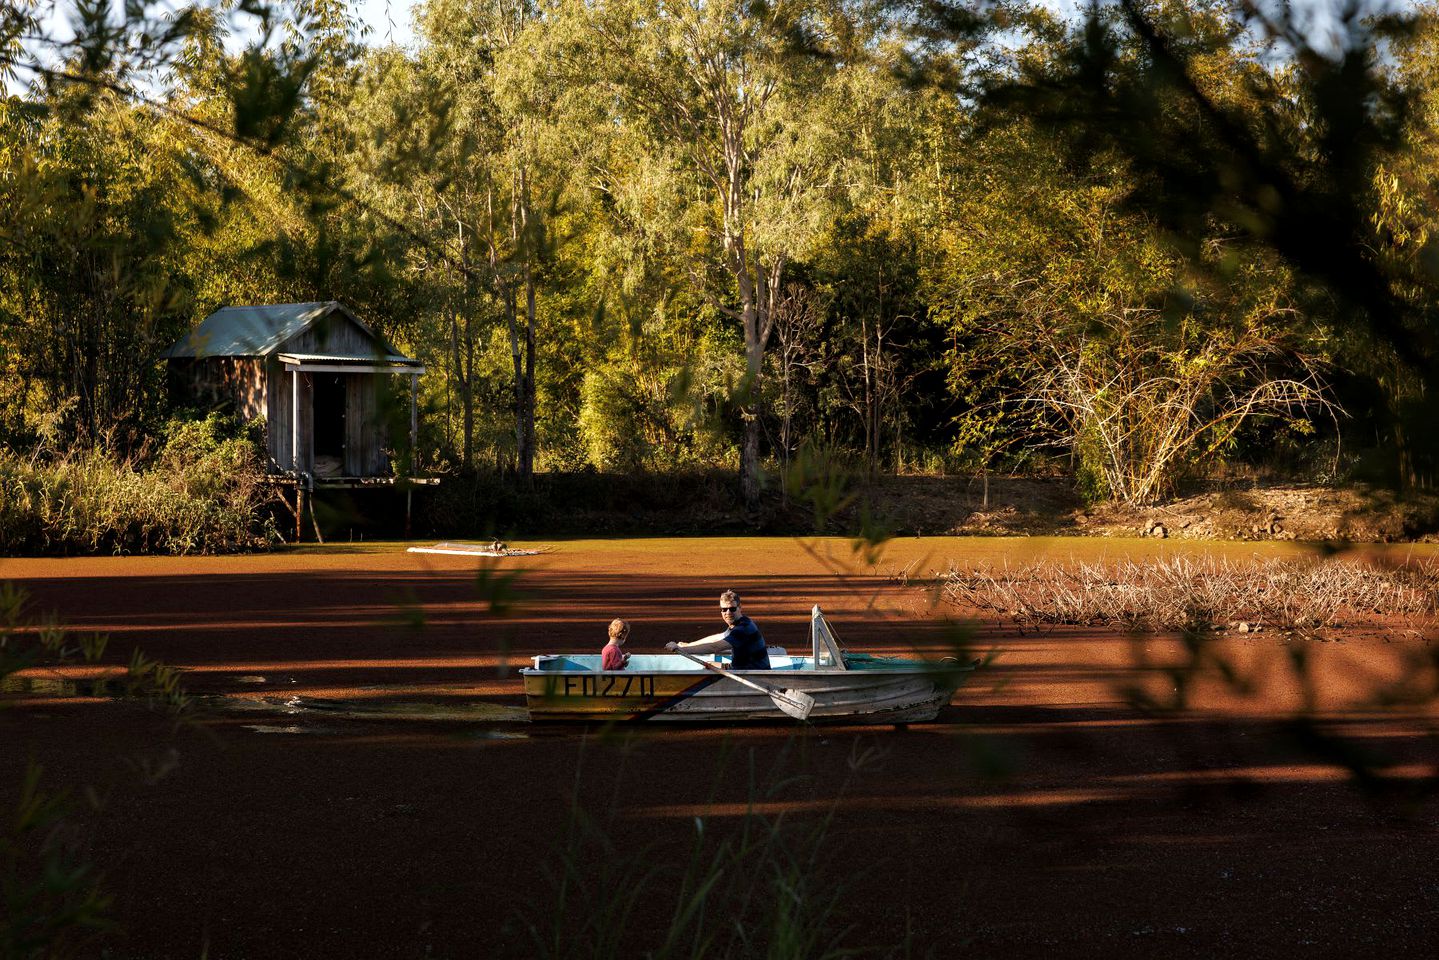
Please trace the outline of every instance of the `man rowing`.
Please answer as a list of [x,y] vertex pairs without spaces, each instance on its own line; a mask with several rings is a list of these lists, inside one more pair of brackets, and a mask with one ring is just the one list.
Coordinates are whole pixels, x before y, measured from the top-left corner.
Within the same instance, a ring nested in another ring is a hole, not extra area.
[[771,666],[764,637],[751,619],[743,614],[740,596],[732,589],[721,593],[719,609],[727,630],[688,643],[670,642],[665,645],[666,650],[683,654],[732,653],[731,668],[737,670],[769,670]]

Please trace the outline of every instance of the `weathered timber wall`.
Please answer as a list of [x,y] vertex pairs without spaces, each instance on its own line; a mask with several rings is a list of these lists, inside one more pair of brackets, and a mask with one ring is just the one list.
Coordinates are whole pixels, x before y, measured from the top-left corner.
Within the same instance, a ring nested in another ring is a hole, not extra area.
[[315,354],[370,358],[378,358],[384,355],[383,347],[357,326],[341,314],[334,313],[314,323],[311,327],[282,344],[277,353]]
[[381,476],[390,473],[386,448],[388,444],[387,429],[380,412],[381,374],[350,374],[345,377],[347,396],[345,460],[344,466],[345,474],[355,476]]
[[301,373],[298,378],[300,390],[299,461],[298,467],[292,460],[292,420],[293,416],[292,389],[294,374],[286,370],[278,360],[270,357],[265,364],[271,387],[268,392],[267,419],[268,431],[267,444],[272,459],[279,470],[313,471],[313,390],[309,375]]
[[168,361],[167,374],[171,399],[178,405],[195,405],[203,408],[230,407],[241,419],[250,420],[267,415],[264,363],[259,359],[240,357],[174,358]]

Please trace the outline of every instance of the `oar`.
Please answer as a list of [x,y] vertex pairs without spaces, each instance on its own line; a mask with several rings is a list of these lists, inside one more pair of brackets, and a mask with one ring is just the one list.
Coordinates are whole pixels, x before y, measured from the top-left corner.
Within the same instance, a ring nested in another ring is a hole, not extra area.
[[777,708],[787,715],[799,720],[806,720],[815,705],[815,699],[804,692],[791,689],[780,689],[756,682],[723,669],[713,662],[702,660],[692,655],[682,653],[681,655],[694,662],[725,677],[769,696]]

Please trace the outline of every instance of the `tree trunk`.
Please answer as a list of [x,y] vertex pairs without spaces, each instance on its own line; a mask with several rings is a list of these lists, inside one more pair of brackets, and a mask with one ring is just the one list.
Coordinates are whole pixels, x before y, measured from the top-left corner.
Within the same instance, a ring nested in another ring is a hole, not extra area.
[[524,384],[522,416],[520,426],[522,440],[518,454],[518,473],[527,484],[533,477],[535,446],[536,387],[535,372],[537,294],[531,263],[527,256],[525,264],[526,318],[524,357]]
[[464,325],[464,335],[461,339],[458,320],[452,321],[452,350],[454,357],[455,380],[461,397],[463,430],[463,444],[461,452],[462,471],[469,472],[473,464],[474,413],[473,378],[473,351],[472,318],[467,316]]
[[743,443],[741,457],[742,472],[741,477],[741,486],[743,498],[747,508],[753,510],[758,508],[760,497],[759,470],[759,444],[761,425],[757,416],[751,412],[745,414]]
[[522,282],[525,290],[525,324],[522,344],[519,326],[518,290],[514,283],[506,284],[507,317],[515,382],[515,398],[516,474],[526,484],[532,479],[535,453],[535,369],[537,294],[534,273],[535,240],[533,233],[532,212],[528,194],[528,172],[521,166],[513,173],[510,230],[515,253],[519,256],[523,272]]
[[862,397],[862,421],[864,436],[866,468],[866,480],[873,481],[875,471],[875,452],[876,446],[874,433],[875,421],[875,410],[873,384],[873,364],[868,337],[869,329],[866,317],[861,313],[861,365],[863,392]]
[[792,383],[792,360],[789,350],[789,345],[785,344],[781,356],[782,397],[783,411],[780,427],[780,457],[781,505],[788,507],[788,474],[790,463],[793,414]]
[[1392,379],[1382,378],[1379,383],[1384,392],[1390,424],[1396,473],[1397,488],[1400,492],[1409,493],[1418,489],[1418,466],[1414,440],[1408,431],[1406,423],[1416,405],[1406,402],[1408,385],[1396,374]]
[[1410,493],[1418,489],[1417,475],[1415,459],[1401,415],[1395,415],[1393,427],[1394,446],[1397,460],[1398,486],[1401,492]]
[[746,373],[740,407],[744,433],[740,461],[741,492],[746,507],[753,511],[759,504],[759,424],[758,396],[763,348],[759,341],[759,309],[754,282],[745,258],[742,238],[737,233],[728,237],[726,245],[730,253],[729,260],[740,299],[740,316],[745,345]]
[[[466,277],[463,285],[466,295],[464,299],[463,348],[461,343],[460,324],[457,317],[452,319],[452,347],[456,377],[462,403],[463,443],[461,454],[461,467],[463,472],[469,473],[474,467],[474,379],[473,375],[474,355],[474,319],[475,289],[470,279]],[[456,225],[458,254],[462,264],[468,261],[464,221],[457,219]]]
[[757,308],[753,298],[753,290],[746,274],[740,283],[743,304],[741,314],[745,332],[746,373],[740,405],[740,413],[743,421],[744,439],[741,446],[740,473],[742,497],[747,508],[753,510],[759,504],[759,413],[758,390],[760,374],[759,364],[762,354],[755,343],[751,332],[755,325],[753,317]]
[[517,464],[523,461],[525,442],[524,420],[525,392],[524,362],[518,329],[518,316],[517,293],[512,283],[505,286],[505,306],[507,325],[509,334],[514,381],[514,402],[515,432],[517,447]]

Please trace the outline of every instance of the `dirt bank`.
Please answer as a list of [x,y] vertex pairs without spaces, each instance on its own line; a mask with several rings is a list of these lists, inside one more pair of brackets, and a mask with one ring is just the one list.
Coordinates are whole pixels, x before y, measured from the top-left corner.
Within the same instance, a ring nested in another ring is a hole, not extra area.
[[[1392,542],[1431,538],[1439,529],[1439,497],[1426,493],[1401,498],[1391,492],[1362,486],[1328,487],[1235,482],[1195,489],[1155,508],[1131,508],[1110,504],[1086,506],[1068,478],[902,476],[818,488],[822,530],[845,534],[866,524],[901,535],[995,535],[1146,536],[1161,524],[1165,537],[1186,539]],[[761,510],[749,511],[741,501],[737,481],[725,472],[671,475],[545,475],[524,491],[497,480],[450,479],[416,499],[416,532],[439,539],[522,539],[539,537],[777,534],[802,535],[815,533],[817,512],[803,491],[767,490]],[[386,493],[374,493],[320,497],[319,517],[325,537],[332,542],[400,536],[404,504]]]
[[[1150,536],[1196,540],[1247,541],[1282,540],[1378,543],[1433,540],[1439,528],[1439,497],[1426,493],[1400,497],[1390,491],[1357,486],[1344,488],[1249,484],[1197,491],[1156,506],[1139,508],[1116,504],[1084,505],[1067,480],[991,478],[986,486],[984,480],[918,477],[887,479],[867,492],[870,508],[896,531],[937,535],[1065,535],[1119,537]],[[845,515],[852,524],[859,517]]]

